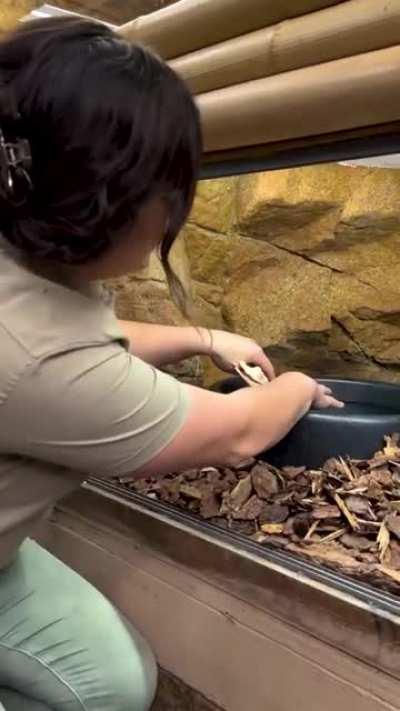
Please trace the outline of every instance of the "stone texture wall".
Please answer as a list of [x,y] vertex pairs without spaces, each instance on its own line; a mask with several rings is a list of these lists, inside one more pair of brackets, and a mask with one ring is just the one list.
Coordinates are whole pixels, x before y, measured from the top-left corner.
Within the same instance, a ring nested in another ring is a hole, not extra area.
[[29,13],[33,8],[38,6],[39,2],[38,0],[0,0],[0,33],[11,29],[15,26],[19,19]]
[[[400,171],[326,165],[251,175],[200,183],[192,215],[175,248],[174,262],[186,285],[193,302],[193,319],[197,324],[225,328],[254,337],[267,348],[280,370],[300,368],[314,375],[340,375],[400,382]],[[118,309],[124,317],[169,323],[182,323],[182,318],[171,302],[163,273],[154,259],[147,271],[129,277],[118,284]],[[213,381],[221,375],[207,363],[205,367],[205,383]]]

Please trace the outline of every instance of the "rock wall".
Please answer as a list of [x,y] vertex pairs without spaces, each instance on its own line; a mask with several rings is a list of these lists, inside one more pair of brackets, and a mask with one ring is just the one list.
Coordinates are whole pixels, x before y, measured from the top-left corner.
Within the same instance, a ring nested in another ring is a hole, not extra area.
[[[193,318],[197,324],[225,328],[254,337],[266,348],[280,370],[298,368],[314,375],[340,375],[400,382],[400,171],[325,165],[210,181],[200,183],[196,200],[188,225],[178,240],[173,258],[193,301]],[[182,318],[171,302],[162,272],[154,259],[148,270],[119,282],[118,309],[125,317],[179,324]],[[205,382],[210,383],[221,375],[206,363]]]
[[0,33],[10,30],[15,26],[19,19],[30,12],[33,8],[38,6],[40,0],[1,0],[0,5]]

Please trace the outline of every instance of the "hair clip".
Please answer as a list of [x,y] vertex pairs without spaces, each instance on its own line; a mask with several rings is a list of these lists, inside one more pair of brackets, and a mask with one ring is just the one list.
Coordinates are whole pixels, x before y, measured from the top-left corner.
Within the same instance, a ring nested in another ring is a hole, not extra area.
[[33,187],[32,181],[28,171],[32,168],[32,158],[30,145],[28,140],[17,136],[12,142],[6,140],[2,129],[0,127],[0,177],[7,193],[9,197],[15,206],[19,206],[25,202],[29,193]]

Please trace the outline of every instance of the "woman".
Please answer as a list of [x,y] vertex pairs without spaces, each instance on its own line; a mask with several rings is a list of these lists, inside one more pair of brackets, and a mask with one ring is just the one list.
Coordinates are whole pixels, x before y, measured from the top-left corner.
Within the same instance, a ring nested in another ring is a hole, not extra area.
[[[339,405],[328,392],[305,375],[291,372],[273,380],[273,368],[259,346],[249,339],[222,332],[118,322],[96,282],[145,266],[152,250],[158,250],[174,290],[180,288],[168,264],[168,253],[191,208],[202,146],[197,111],[185,86],[168,67],[144,48],[130,46],[104,26],[87,21],[54,19],[27,24],[0,43],[0,227],[2,235],[0,262],[0,411],[0,699],[7,711],[89,711],[141,711],[150,707],[155,689],[155,665],[149,649],[136,631],[129,628],[108,601],[78,576],[27,538],[47,509],[92,473],[105,478],[130,473],[155,475],[182,468],[214,464],[233,465],[278,441],[311,406]],[[226,396],[183,385],[155,367],[198,353],[208,354],[228,372],[240,360],[260,365],[272,382]]]

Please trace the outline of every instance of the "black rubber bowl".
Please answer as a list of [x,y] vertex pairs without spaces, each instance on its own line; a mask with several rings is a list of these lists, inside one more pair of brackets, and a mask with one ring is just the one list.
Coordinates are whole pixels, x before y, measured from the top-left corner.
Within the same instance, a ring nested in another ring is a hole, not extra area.
[[[346,403],[345,409],[311,410],[278,445],[261,454],[261,458],[279,467],[290,465],[305,465],[309,468],[319,468],[329,457],[346,456],[357,459],[369,458],[381,448],[384,435],[400,432],[400,385],[364,381],[333,379],[320,379],[320,382],[331,387],[336,397]],[[239,377],[231,377],[216,384],[212,389],[224,393],[229,393],[246,386]]]

